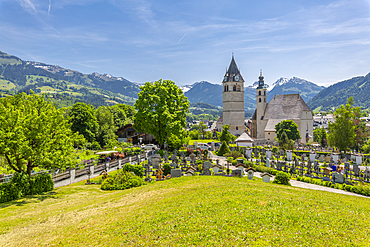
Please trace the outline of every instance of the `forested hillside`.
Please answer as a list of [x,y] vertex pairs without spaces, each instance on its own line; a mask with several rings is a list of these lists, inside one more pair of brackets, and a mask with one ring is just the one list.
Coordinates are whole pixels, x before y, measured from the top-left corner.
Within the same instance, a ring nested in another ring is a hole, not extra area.
[[365,76],[361,76],[352,78],[348,80],[342,81],[330,86],[319,93],[307,103],[312,110],[327,110],[338,107],[342,104],[345,104],[348,98],[352,96],[355,102],[355,106],[359,106],[365,109],[370,108],[370,73]]

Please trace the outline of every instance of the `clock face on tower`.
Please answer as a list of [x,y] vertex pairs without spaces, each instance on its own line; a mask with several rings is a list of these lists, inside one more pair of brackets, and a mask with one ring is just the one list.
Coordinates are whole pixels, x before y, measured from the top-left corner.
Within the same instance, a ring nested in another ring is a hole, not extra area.
[[235,81],[239,81],[239,76],[235,76]]
[[224,82],[227,82],[227,76],[224,77]]

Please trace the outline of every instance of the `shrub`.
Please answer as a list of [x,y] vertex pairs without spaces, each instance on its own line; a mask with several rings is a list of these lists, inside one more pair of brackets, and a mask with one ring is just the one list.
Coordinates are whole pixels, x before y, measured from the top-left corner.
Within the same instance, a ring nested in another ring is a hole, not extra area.
[[161,157],[165,156],[164,155],[164,150],[159,150],[158,149],[157,154],[160,154]]
[[224,154],[225,157],[233,157],[233,159],[241,158],[245,158],[243,157],[243,153],[238,151],[231,151]]
[[273,182],[274,183],[286,185],[290,185],[289,181],[291,177],[290,174],[280,171],[278,172],[277,173]]
[[143,183],[143,179],[133,174],[133,173],[121,170],[118,170],[118,172],[110,176],[106,179],[104,181],[101,186],[102,191],[103,190],[121,190],[128,189],[134,187],[138,187],[142,185]]
[[38,174],[30,178],[24,173],[14,173],[11,182],[7,183],[0,184],[0,202],[7,202],[13,200],[18,199],[26,195],[34,195],[53,190],[54,186],[53,179],[52,181],[51,175],[47,174]]
[[219,151],[217,153],[218,156],[225,156],[223,155],[230,152],[230,150],[225,141],[223,141],[220,148],[219,147]]
[[132,172],[137,176],[142,178],[144,175],[144,167],[141,165],[131,165],[130,163],[126,163],[124,166],[123,164],[122,171],[127,172]]
[[172,169],[169,163],[166,163],[162,166],[163,170],[163,175],[166,176],[169,174],[171,174],[171,169]]
[[259,165],[257,165],[253,167],[257,170],[256,171],[264,173],[265,172],[267,172],[271,174],[272,175],[276,175],[277,171],[272,168],[267,167]]

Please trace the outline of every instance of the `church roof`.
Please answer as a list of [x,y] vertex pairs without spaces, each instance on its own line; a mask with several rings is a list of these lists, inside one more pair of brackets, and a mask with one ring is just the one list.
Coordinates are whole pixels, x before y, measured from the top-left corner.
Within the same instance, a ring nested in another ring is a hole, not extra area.
[[287,119],[268,119],[268,121],[265,128],[265,131],[268,131],[275,132],[275,128],[276,124],[280,123],[282,121]]
[[254,141],[248,134],[244,132],[245,133],[243,133],[234,141],[237,142],[252,142]]
[[244,82],[244,80],[238,68],[234,59],[234,56],[232,56],[232,59],[228,70],[225,75],[225,76],[227,79],[227,81],[234,81],[235,76],[239,76],[239,82]]
[[264,115],[264,119],[300,119],[303,111],[311,111],[311,110],[301,97],[299,94],[286,94],[284,95],[275,95],[273,99],[267,104],[266,109]]

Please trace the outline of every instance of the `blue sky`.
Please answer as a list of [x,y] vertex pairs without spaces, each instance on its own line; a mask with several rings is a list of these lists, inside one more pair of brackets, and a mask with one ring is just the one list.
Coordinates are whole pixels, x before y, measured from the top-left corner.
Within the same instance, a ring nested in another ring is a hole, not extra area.
[[298,77],[326,86],[355,76],[364,75],[370,72],[370,0],[348,0],[338,1],[316,0],[271,0],[253,1],[187,0],[183,1],[155,0],[151,1],[139,0],[0,0],[0,50],[23,59],[58,65],[85,73],[107,73],[136,82],[153,81],[161,78],[174,80],[178,85],[187,85],[199,81],[206,80],[212,83],[221,83],[226,69],[231,61],[232,52],[245,80],[245,85],[249,85],[258,79],[260,69],[262,68],[266,83],[271,84],[281,77]]

